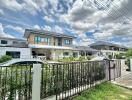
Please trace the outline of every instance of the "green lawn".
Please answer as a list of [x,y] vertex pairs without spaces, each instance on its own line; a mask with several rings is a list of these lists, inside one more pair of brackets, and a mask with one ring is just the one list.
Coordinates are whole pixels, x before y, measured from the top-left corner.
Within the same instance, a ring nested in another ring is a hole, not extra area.
[[94,88],[88,91],[86,91],[82,93],[81,94],[81,95],[74,98],[72,99],[75,100],[132,100],[132,90],[130,90],[114,85],[110,83],[104,83],[100,85],[98,85]]

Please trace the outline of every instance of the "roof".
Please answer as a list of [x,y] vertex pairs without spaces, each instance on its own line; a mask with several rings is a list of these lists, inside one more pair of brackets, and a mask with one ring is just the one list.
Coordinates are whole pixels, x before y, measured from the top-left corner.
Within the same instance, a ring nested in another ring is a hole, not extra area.
[[72,50],[72,47],[67,47],[61,46],[57,46],[45,45],[41,45],[33,44],[29,44],[28,47],[31,48],[36,48],[40,49],[38,48],[48,49],[52,49],[65,50]]
[[58,37],[64,37],[71,38],[75,38],[75,36],[65,34],[61,33],[53,32],[44,30],[32,29],[25,29],[24,37],[26,37],[26,38],[31,34],[39,34],[44,35],[45,34],[46,35]]
[[25,41],[26,43],[26,40],[24,39],[14,38],[4,37],[0,37],[0,39],[9,40],[21,41]]
[[113,46],[123,48],[127,48],[127,47],[120,45],[108,42],[104,41],[98,41],[89,45],[91,46],[89,47],[94,46],[100,46],[100,45]]
[[85,46],[77,46],[73,47],[74,50],[78,50],[87,51],[93,51],[97,52],[98,50]]
[[84,46],[76,46],[70,47],[60,46],[56,46],[44,45],[30,44],[29,43],[28,47],[33,48],[39,48],[37,49],[41,48],[48,49],[52,49],[65,50],[71,50],[84,51],[89,51],[98,52],[98,50],[94,49]]

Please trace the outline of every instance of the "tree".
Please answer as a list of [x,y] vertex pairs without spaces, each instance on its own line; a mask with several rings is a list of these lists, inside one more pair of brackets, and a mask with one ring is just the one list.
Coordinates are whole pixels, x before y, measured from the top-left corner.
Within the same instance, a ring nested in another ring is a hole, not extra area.
[[126,57],[132,57],[132,49],[129,49],[126,54]]

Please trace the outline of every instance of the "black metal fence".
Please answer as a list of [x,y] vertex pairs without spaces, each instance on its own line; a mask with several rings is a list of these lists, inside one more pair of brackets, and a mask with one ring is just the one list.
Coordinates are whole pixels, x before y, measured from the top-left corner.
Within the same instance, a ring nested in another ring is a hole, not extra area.
[[0,100],[29,100],[31,98],[32,86],[32,65],[14,65],[12,66],[0,67]]
[[[113,79],[117,78],[115,77],[120,77],[121,73],[120,74],[121,68],[120,61],[88,61],[84,62],[74,62],[60,63],[56,63],[46,64],[42,65],[41,80],[41,99],[48,98],[54,100],[66,99],[70,97],[94,86],[99,83]],[[5,67],[0,67],[0,100],[29,100],[31,99],[32,87],[32,65],[15,65],[11,66]]]

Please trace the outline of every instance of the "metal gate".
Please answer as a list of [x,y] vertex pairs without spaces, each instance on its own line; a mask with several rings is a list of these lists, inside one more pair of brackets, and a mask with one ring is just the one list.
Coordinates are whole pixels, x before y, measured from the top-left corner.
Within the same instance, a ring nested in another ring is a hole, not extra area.
[[117,78],[121,76],[121,60],[110,60],[109,63],[109,80],[115,80],[115,78]]

